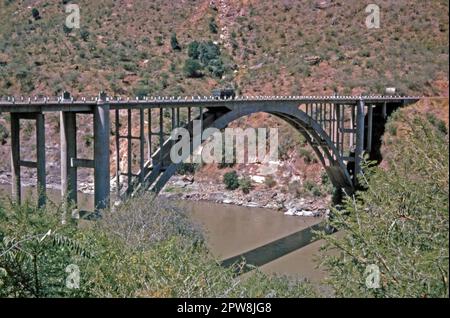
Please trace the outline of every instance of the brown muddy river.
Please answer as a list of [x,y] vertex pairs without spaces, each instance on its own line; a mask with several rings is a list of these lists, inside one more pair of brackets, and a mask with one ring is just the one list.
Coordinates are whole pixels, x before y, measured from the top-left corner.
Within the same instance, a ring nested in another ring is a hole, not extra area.
[[[184,201],[179,204],[194,222],[200,224],[205,234],[206,240],[213,254],[225,263],[235,261],[241,258],[241,254],[245,253],[245,257],[248,262],[260,267],[263,272],[289,275],[306,278],[314,282],[318,282],[326,276],[322,270],[316,268],[316,256],[323,242],[319,241],[304,246],[310,239],[309,227],[320,224],[322,219],[309,217],[287,216],[272,210],[203,202]],[[79,193],[78,197],[80,209],[92,210],[93,204],[93,195]],[[60,200],[59,191],[50,189],[46,192],[50,200],[56,202]],[[0,196],[4,198],[10,195],[10,185],[0,185]],[[27,187],[24,191],[23,197],[33,196],[33,188]]]

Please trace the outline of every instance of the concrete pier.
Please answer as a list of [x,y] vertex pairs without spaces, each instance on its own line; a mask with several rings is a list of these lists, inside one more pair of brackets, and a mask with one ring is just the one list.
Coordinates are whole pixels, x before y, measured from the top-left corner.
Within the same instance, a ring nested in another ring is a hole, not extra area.
[[369,105],[367,111],[367,136],[366,149],[369,154],[372,150],[372,145],[373,125],[373,106],[371,105]]
[[72,164],[72,159],[76,159],[77,153],[76,126],[76,113],[70,112],[60,112],[60,132],[61,154],[61,191],[62,197],[70,204],[77,204],[77,167]]
[[20,171],[21,173],[20,164],[20,119],[19,114],[15,113],[11,113],[10,116],[11,145],[11,162],[12,184],[12,200],[19,204],[21,203],[21,180]]
[[109,147],[110,139],[110,122],[109,113],[110,107],[106,99],[106,94],[100,94],[100,98],[97,104],[94,108],[94,204],[97,211],[102,209],[109,208],[110,198],[110,151]]
[[37,160],[36,162],[37,174],[37,180],[38,202],[38,206],[40,207],[45,205],[46,201],[46,174],[45,141],[45,124],[44,115],[41,113],[36,113],[36,132],[37,152],[36,156]]

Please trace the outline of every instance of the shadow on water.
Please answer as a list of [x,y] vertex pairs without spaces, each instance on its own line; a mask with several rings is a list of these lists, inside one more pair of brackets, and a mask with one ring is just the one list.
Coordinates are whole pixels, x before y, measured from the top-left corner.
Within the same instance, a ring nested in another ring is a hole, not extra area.
[[294,233],[256,248],[221,261],[222,266],[228,267],[240,262],[245,261],[246,265],[248,265],[241,269],[241,274],[250,271],[255,267],[261,266],[308,245],[318,240],[313,233],[315,231],[326,231],[326,226],[325,222],[321,222],[310,227],[306,228]]

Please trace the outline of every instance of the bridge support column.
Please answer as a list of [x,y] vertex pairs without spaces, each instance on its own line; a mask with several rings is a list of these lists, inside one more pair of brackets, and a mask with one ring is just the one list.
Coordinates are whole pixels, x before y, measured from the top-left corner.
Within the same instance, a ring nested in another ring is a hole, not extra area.
[[11,161],[12,183],[12,198],[16,203],[21,204],[21,193],[20,160],[20,119],[19,114],[15,113],[11,113],[10,117],[11,143]]
[[72,165],[72,159],[77,158],[76,122],[76,113],[72,112],[60,112],[60,131],[61,153],[61,193],[62,197],[69,205],[77,203],[77,167]]
[[116,196],[117,196],[116,200],[120,200],[121,180],[120,159],[120,113],[119,109],[115,109],[115,149],[116,153],[115,160],[116,165],[115,169],[116,181]]
[[362,172],[361,166],[362,158],[364,150],[364,134],[365,126],[364,120],[365,116],[364,112],[365,108],[365,104],[363,100],[359,100],[357,105],[356,124],[356,137],[355,160],[355,169],[353,178],[354,184],[357,184],[357,176]]
[[367,126],[367,144],[366,149],[367,147],[367,151],[369,154],[372,150],[372,144],[373,126],[373,107],[374,106],[370,105],[368,107],[368,112],[367,117],[368,121]]
[[127,143],[127,180],[128,186],[127,190],[129,194],[130,194],[132,190],[131,188],[133,179],[132,172],[132,110],[128,108],[127,113],[127,137],[126,135]]
[[41,207],[45,205],[46,201],[46,169],[45,146],[45,126],[44,115],[41,113],[36,113],[36,132],[37,154],[37,158],[36,162],[37,170],[37,186],[38,202],[38,206]]
[[140,120],[139,127],[140,131],[139,134],[139,140],[140,146],[139,144],[140,152],[140,162],[139,160],[140,166],[140,172],[139,179],[140,183],[144,183],[145,173],[145,169],[144,171],[145,165],[145,153],[144,155],[145,149],[145,136],[144,109],[140,107],[139,112],[139,122]]
[[[26,114],[11,113],[10,121],[11,123],[11,159],[12,181],[12,197],[15,202],[19,204],[21,203],[21,166],[37,169],[37,185],[36,185],[38,201],[38,206],[41,207],[46,204],[46,191],[45,138],[45,129],[44,114],[40,113],[24,113]],[[31,161],[21,160],[20,151],[20,119],[35,120],[36,124],[36,162]]]
[[106,101],[106,95],[101,92],[100,98],[97,104],[94,108],[94,205],[96,211],[107,208],[109,207],[110,193],[110,157],[109,142],[110,144],[109,136],[110,132],[109,105]]

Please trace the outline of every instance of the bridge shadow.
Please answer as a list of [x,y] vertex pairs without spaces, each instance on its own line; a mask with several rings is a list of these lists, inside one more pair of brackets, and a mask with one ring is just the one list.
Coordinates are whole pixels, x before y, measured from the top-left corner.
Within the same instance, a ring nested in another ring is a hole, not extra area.
[[222,260],[220,264],[225,267],[229,267],[242,262],[246,262],[243,268],[236,266],[236,272],[242,274],[250,271],[254,269],[254,267],[258,267],[268,263],[308,245],[316,241],[317,237],[314,235],[314,231],[327,231],[326,221],[324,221],[284,237],[261,246],[238,255]]

